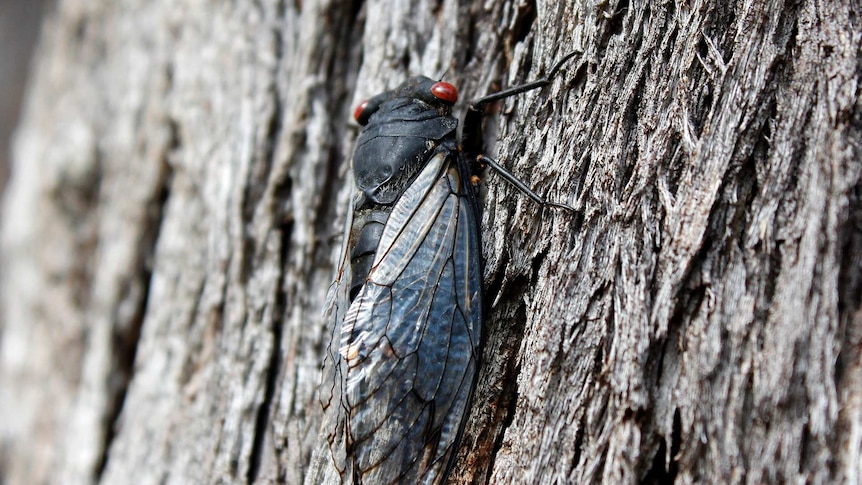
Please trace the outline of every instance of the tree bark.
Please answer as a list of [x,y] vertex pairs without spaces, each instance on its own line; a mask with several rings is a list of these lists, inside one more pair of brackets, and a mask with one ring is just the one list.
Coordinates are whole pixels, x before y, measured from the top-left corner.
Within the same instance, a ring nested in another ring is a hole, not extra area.
[[315,396],[330,324],[319,314],[334,270],[346,204],[346,164],[356,130],[347,123],[355,103],[414,74],[446,77],[468,101],[498,88],[539,77],[567,52],[580,51],[549,87],[507,100],[486,120],[487,150],[541,195],[577,208],[577,214],[541,208],[493,174],[488,175],[483,217],[487,335],[478,386],[451,483],[860,482],[862,473],[862,112],[859,90],[862,11],[857,2],[565,2],[329,0],[280,1],[62,0],[46,17],[2,216],[2,323],[0,340],[0,481],[8,483],[316,483],[326,455],[318,438],[322,412]]

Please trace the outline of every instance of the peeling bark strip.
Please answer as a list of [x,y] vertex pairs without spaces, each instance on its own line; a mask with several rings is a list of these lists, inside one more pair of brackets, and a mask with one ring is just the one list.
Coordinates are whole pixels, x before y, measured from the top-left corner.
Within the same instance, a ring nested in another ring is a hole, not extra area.
[[315,393],[327,332],[319,312],[331,273],[345,198],[343,161],[354,137],[344,124],[356,102],[418,73],[441,73],[469,99],[535,77],[567,51],[583,50],[585,60],[568,82],[504,102],[497,117],[485,121],[498,159],[538,192],[573,205],[585,215],[573,223],[515,196],[510,187],[491,178],[483,218],[486,295],[490,303],[484,361],[452,481],[459,483],[789,482],[854,483],[862,480],[862,150],[859,2],[511,2],[207,1],[131,0],[110,3],[63,0],[49,13],[13,155],[13,170],[2,213],[0,352],[0,472],[7,483],[216,483],[311,483],[321,416]]

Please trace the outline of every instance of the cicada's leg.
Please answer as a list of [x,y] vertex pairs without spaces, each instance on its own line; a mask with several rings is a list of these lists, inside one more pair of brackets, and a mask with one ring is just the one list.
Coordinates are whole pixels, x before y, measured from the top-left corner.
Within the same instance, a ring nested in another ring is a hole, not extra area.
[[577,212],[575,208],[565,204],[547,201],[529,188],[528,186],[495,160],[485,155],[479,155],[476,159],[480,166],[486,164],[496,171],[507,181],[527,196],[539,204],[544,206],[568,210],[568,211]]
[[469,110],[483,112],[484,106],[492,102],[546,86],[552,81],[562,66],[580,51],[573,51],[565,56],[555,64],[546,76],[528,83],[520,84],[480,98],[471,103]]

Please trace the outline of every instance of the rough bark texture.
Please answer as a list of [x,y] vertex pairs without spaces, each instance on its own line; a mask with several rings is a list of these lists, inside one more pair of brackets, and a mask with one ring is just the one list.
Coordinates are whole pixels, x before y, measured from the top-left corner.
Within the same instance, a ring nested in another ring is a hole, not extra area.
[[391,1],[329,0],[278,1],[62,0],[47,17],[23,123],[19,129],[2,220],[2,332],[0,336],[0,471],[3,483],[267,483],[314,483],[321,458],[316,390],[328,328],[319,311],[333,271],[346,194],[341,190],[354,131],[346,123],[356,102],[413,74],[441,75],[461,88],[462,100],[538,76],[568,51],[582,51],[550,87],[508,101],[488,121],[490,152],[544,196],[576,206],[578,214],[542,209],[490,174],[483,220],[488,337],[476,396],[453,478],[454,483],[860,482],[862,474],[862,108],[859,94],[862,36],[858,1],[722,2]]

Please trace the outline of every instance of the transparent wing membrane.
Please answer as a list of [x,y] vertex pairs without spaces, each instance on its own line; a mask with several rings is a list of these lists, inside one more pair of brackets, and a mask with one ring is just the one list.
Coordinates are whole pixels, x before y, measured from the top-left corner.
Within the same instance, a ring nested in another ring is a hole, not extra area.
[[[481,329],[481,275],[476,206],[457,152],[439,149],[395,204],[383,231],[375,260],[366,282],[345,313],[340,330],[339,349],[327,357],[334,361],[328,370],[335,385],[324,405],[331,421],[329,439],[336,465],[344,480],[371,484],[400,483],[437,483],[449,464],[462,428],[475,379]],[[333,305],[335,309],[346,306],[346,292],[342,292],[342,301]]]

